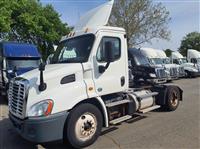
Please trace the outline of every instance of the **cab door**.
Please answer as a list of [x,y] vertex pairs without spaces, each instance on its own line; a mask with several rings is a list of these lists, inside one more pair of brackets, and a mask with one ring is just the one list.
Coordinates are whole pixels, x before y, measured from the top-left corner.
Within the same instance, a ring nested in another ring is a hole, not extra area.
[[[94,77],[94,85],[95,83],[96,93],[99,95],[104,95],[119,92],[124,90],[128,88],[128,65],[127,52],[126,45],[124,41],[124,36],[123,34],[119,34],[107,33],[103,32],[98,35],[97,40],[98,45],[96,45],[97,49],[94,53],[93,59]],[[106,50],[110,50],[111,49],[106,49],[106,43],[109,42],[111,46],[108,48],[111,48],[112,52],[113,62],[110,63],[108,67],[107,68],[108,63],[106,61]],[[102,71],[101,67],[102,69],[103,66],[106,70]]]

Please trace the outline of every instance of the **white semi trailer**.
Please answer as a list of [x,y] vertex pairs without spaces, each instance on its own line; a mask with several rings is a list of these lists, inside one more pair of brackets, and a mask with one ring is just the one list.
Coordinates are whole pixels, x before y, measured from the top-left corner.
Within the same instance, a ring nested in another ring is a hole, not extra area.
[[170,59],[171,57],[171,62],[175,64],[178,64],[184,67],[186,77],[195,77],[200,75],[200,67],[197,65],[193,63],[191,63],[187,61],[186,57],[182,57],[184,56],[182,55],[178,52],[172,52],[171,56]]
[[[126,33],[123,28],[112,27],[106,26],[113,5],[113,1],[109,1],[103,5],[87,13],[86,16],[81,18],[80,22],[75,28],[74,32],[67,37],[63,38],[56,51],[52,60],[53,64],[47,65],[46,68],[41,63],[39,71],[34,70],[12,80],[9,87],[9,116],[14,126],[22,137],[30,141],[38,143],[49,142],[62,139],[73,147],[80,148],[88,146],[95,142],[101,132],[102,127],[108,127],[122,122],[132,118],[133,114],[138,113],[144,113],[158,108],[163,107],[170,111],[175,111],[182,99],[182,91],[178,86],[172,85],[165,85],[151,86],[143,88],[129,88],[128,55]],[[67,53],[75,53],[74,57],[69,57]]]

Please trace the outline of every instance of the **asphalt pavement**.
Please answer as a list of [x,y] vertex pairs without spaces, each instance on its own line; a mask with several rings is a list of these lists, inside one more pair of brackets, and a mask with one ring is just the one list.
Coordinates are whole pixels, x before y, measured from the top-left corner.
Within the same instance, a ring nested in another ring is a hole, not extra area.
[[[91,146],[87,149],[150,149],[200,149],[200,78],[196,78],[194,79],[185,79],[174,81],[174,83],[179,85],[183,89],[184,93],[183,102],[181,102],[179,107],[176,111],[172,112],[164,112],[159,110],[147,113],[134,119],[111,128],[102,131],[102,134],[96,142]],[[50,144],[37,145],[29,142],[20,137],[15,130],[12,125],[8,117],[8,110],[6,101],[0,96],[0,149],[62,149],[66,148],[62,143],[58,142],[48,143]]]

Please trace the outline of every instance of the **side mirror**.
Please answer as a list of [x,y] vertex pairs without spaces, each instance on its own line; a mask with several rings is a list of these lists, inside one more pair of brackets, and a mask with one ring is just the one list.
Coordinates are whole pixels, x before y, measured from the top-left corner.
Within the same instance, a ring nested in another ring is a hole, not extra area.
[[39,91],[41,91],[41,92],[45,90],[46,90],[47,86],[47,85],[44,81],[43,72],[45,69],[45,64],[43,63],[42,62],[39,66],[40,76],[40,80]]
[[44,71],[45,69],[45,65],[46,67],[45,63],[40,63],[39,68],[40,71]]
[[114,57],[112,45],[112,42],[108,41],[106,42],[105,42],[103,46],[104,46],[105,56],[104,54],[104,59],[107,64],[105,65],[107,66],[99,66],[99,73],[104,73],[105,71],[109,66],[111,62],[114,62]]

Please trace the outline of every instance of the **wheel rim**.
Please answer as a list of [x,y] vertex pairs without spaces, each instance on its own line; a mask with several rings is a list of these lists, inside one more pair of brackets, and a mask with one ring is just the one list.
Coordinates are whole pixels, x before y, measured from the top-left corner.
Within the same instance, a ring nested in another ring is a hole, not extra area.
[[173,92],[172,95],[171,100],[170,101],[172,106],[176,107],[178,104],[178,96],[177,92]]
[[97,121],[95,116],[91,113],[86,113],[82,115],[81,115],[77,121],[75,127],[75,131],[77,139],[81,141],[86,141],[92,138],[96,132],[97,126]]

